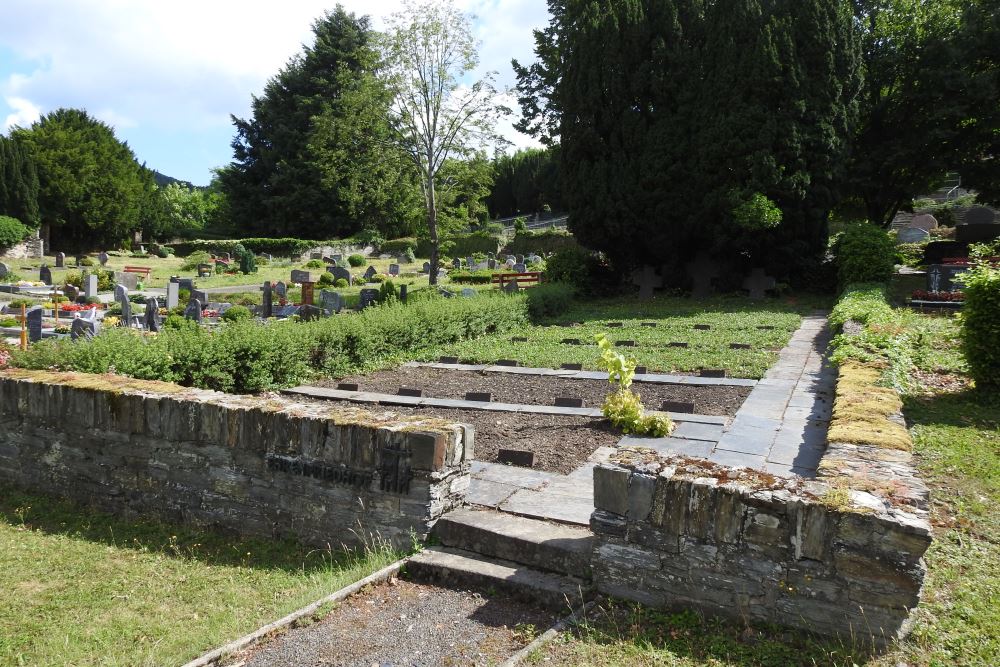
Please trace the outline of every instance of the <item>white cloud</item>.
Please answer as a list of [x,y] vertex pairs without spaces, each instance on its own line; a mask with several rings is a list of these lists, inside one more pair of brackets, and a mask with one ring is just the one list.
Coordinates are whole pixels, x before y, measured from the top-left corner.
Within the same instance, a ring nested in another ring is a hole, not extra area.
[[16,125],[21,126],[27,126],[31,124],[40,117],[40,109],[29,101],[25,99],[16,97],[5,97],[5,103],[14,111],[5,117],[3,126],[3,130],[6,131]]

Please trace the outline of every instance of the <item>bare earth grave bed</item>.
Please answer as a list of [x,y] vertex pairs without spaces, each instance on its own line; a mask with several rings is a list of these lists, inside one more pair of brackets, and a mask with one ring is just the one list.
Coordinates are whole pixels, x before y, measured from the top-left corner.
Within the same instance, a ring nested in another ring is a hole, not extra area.
[[373,665],[453,666],[498,665],[553,624],[557,617],[549,612],[504,596],[487,597],[478,593],[420,584],[400,579],[370,587],[344,601],[319,621],[277,636],[245,652],[229,658],[224,664],[250,667],[305,665],[318,666],[369,667]]
[[[585,407],[599,408],[612,387],[606,380],[569,379],[560,377],[498,372],[454,370],[404,366],[399,368],[334,380],[315,382],[317,386],[336,388],[339,383],[356,383],[360,391],[394,394],[402,387],[424,390],[424,397],[455,399],[464,399],[467,392],[490,392],[494,402],[537,405],[553,405],[557,397],[583,398]],[[726,416],[733,415],[749,394],[751,387],[717,386],[692,386],[638,382],[633,385],[633,390],[639,393],[647,409],[658,409],[664,401],[693,402],[695,414]]]

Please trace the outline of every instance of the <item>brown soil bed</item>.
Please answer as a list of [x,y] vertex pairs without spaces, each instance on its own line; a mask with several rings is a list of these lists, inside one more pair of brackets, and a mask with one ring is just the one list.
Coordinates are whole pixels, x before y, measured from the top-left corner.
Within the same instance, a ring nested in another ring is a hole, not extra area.
[[[557,397],[583,398],[585,407],[599,408],[612,387],[607,381],[563,378],[512,373],[437,369],[425,367],[401,367],[396,369],[376,372],[368,375],[346,377],[339,380],[327,380],[316,382],[317,386],[336,388],[340,382],[356,383],[361,391],[395,394],[402,387],[423,390],[426,397],[454,399],[464,399],[467,392],[490,392],[494,402],[542,405],[553,405]],[[695,414],[725,416],[733,416],[751,391],[751,387],[711,386],[691,386],[648,383],[634,383],[633,389],[640,394],[647,409],[659,409],[664,401],[693,402]]]
[[[472,425],[475,429],[475,460],[495,463],[500,448],[535,452],[534,469],[567,474],[587,462],[588,457],[599,447],[615,447],[623,436],[613,429],[607,420],[596,418],[427,407],[381,406],[373,404],[353,404],[370,409],[406,415],[424,415]],[[320,400],[299,397],[303,401]]]
[[373,665],[454,666],[497,665],[531,641],[536,632],[542,632],[556,622],[554,615],[526,604],[499,596],[489,597],[476,593],[429,586],[401,580],[371,587],[347,599],[321,620],[311,625],[294,629],[227,661],[227,665],[240,664],[250,667],[306,665],[319,666],[369,667]]

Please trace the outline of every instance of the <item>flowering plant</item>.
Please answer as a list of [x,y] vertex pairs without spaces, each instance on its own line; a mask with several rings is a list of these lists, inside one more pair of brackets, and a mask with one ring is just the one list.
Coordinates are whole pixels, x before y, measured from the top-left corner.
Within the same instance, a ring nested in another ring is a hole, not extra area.
[[916,290],[911,294],[911,298],[917,300],[947,302],[963,302],[965,299],[964,293],[960,291],[946,292],[948,291],[936,291]]

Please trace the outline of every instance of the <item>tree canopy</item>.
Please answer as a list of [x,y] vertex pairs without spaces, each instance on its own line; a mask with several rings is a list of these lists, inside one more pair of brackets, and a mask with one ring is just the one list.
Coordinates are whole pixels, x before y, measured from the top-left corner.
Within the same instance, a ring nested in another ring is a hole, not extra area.
[[528,215],[540,212],[548,205],[552,211],[561,211],[564,207],[559,181],[559,146],[555,145],[545,149],[530,148],[519,150],[513,154],[502,154],[493,161],[493,175],[494,183],[487,201],[490,215],[495,218],[504,218],[519,215]]
[[118,246],[133,232],[151,224],[160,211],[156,202],[156,188],[151,171],[138,163],[131,149],[116,138],[112,128],[81,110],[59,109],[43,116],[28,128],[15,128],[11,137],[21,145],[36,167],[40,186],[38,198],[41,223],[50,229],[49,246],[63,251]]
[[0,136],[0,215],[7,215],[30,227],[37,227],[40,221],[38,204],[39,182],[34,162],[20,143],[12,139]]

